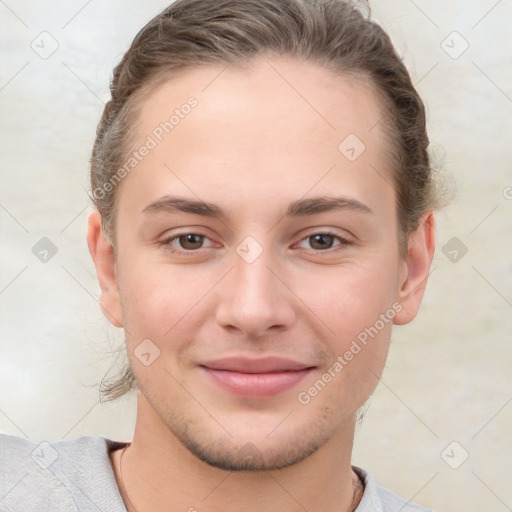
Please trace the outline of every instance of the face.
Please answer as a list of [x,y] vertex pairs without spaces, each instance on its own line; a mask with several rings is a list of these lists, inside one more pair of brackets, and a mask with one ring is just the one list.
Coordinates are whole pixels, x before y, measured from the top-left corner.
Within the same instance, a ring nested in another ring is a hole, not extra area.
[[[283,58],[255,61],[249,70],[200,67],[167,81],[142,101],[134,148],[151,147],[119,185],[116,209],[117,254],[109,280],[104,276],[102,306],[124,326],[131,365],[141,393],[139,397],[150,416],[204,462],[226,469],[278,469],[302,460],[353,429],[355,413],[373,391],[386,359],[392,323],[402,323],[419,304],[408,303],[404,291],[410,270],[399,254],[396,200],[387,159],[389,144],[378,123],[383,114],[374,93],[362,83],[332,75],[325,69]],[[178,108],[171,130],[165,123]]]

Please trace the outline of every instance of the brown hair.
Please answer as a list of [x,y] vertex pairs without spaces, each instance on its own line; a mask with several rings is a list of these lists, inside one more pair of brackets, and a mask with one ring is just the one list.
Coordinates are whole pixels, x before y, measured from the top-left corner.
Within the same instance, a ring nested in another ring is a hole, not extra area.
[[[400,231],[400,251],[405,254],[407,247],[407,235],[416,229],[422,214],[439,206],[441,202],[434,180],[428,152],[429,141],[426,130],[425,106],[413,85],[407,69],[396,52],[388,35],[379,25],[370,20],[371,11],[367,3],[357,4],[347,0],[177,0],[148,23],[138,34],[114,71],[110,88],[112,98],[106,105],[99,123],[91,160],[92,200],[101,214],[104,232],[115,249],[115,220],[116,186],[119,181],[119,173],[131,144],[140,99],[159,84],[184,70],[203,65],[248,65],[254,57],[265,55],[289,56],[318,64],[339,75],[355,77],[376,91],[386,114],[382,122],[386,124],[393,163],[393,180],[397,195],[397,212]],[[136,384],[128,364],[117,380],[100,386],[100,393],[109,401],[121,396]]]

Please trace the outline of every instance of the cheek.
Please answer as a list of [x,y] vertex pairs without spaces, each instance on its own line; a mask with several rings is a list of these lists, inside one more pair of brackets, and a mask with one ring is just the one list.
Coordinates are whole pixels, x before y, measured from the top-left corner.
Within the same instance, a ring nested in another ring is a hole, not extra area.
[[176,385],[176,380],[181,380],[182,376],[181,360],[190,338],[190,315],[186,315],[191,310],[190,301],[186,297],[190,292],[184,291],[176,281],[172,286],[158,273],[159,279],[147,267],[143,273],[132,268],[129,278],[122,283],[121,294],[123,298],[123,312],[126,348],[129,354],[131,367],[141,391],[146,392],[152,389],[151,394],[158,395],[160,387],[166,393],[179,393],[179,389]]
[[395,312],[391,307],[388,311],[388,317],[383,320],[379,317],[380,313],[371,320],[367,311],[361,314],[356,313],[340,315],[340,320],[336,325],[339,334],[330,338],[329,349],[330,357],[310,381],[305,383],[297,396],[299,403],[303,405],[313,404],[313,409],[307,409],[311,412],[316,410],[317,414],[329,410],[331,414],[340,420],[351,417],[367,400],[378,384],[387,356],[391,331],[392,316]]
[[121,292],[123,299],[123,314],[125,321],[126,330],[130,331],[131,337],[147,337],[156,339],[163,339],[173,330],[173,326],[181,320],[185,319],[190,307],[193,297],[189,289],[182,287],[179,282],[174,281],[170,283],[165,280],[165,276],[160,275],[160,279],[152,279],[151,273],[148,271],[136,278],[135,271],[130,280],[123,283]]
[[[354,265],[343,268],[333,269],[328,273],[305,275],[302,280],[300,296],[307,297],[306,302],[308,307],[328,326],[331,336],[344,342],[338,349],[342,349],[347,340],[357,337],[359,333],[374,325],[381,315],[387,312],[389,316],[394,316],[395,310],[391,307],[396,299],[397,289],[397,268],[384,261],[380,260],[362,265]],[[382,328],[379,321],[380,330],[389,335],[392,322],[387,323]]]
[[[392,264],[392,252],[367,264],[338,270],[323,278],[305,279],[303,295],[309,287],[308,304],[311,309],[327,328],[323,330],[324,348],[329,355],[325,365],[321,370],[320,378],[329,381],[328,387],[332,390],[333,396],[342,403],[351,403],[356,409],[364,402],[375,387],[384,366],[388,351],[394,317],[401,306],[396,300],[397,266]],[[317,387],[321,388],[322,384],[317,382]]]
[[194,270],[193,265],[178,266],[167,264],[151,264],[143,258],[131,257],[120,261],[120,286],[127,344],[131,352],[145,339],[149,339],[156,344],[162,355],[173,352],[174,356],[169,359],[171,363],[176,359],[180,360],[181,353],[185,351],[199,326],[205,323],[207,316],[214,313],[207,308],[208,303],[207,296],[218,280],[218,272]]

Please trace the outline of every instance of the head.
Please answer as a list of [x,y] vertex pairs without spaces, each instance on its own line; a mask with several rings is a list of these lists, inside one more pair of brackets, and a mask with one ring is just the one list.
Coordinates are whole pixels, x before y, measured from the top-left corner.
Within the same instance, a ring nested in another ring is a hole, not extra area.
[[[90,216],[88,241],[101,285],[103,312],[114,325],[124,328],[130,362],[119,379],[103,390],[109,400],[137,387],[149,411],[200,459],[226,469],[269,469],[293,464],[324,446],[331,438],[350,431],[356,413],[377,385],[387,355],[392,325],[412,321],[420,305],[434,248],[433,214],[437,201],[429,156],[424,106],[387,34],[349,2],[338,0],[306,1],[178,0],[143,27],[113,73],[111,95],[99,124],[91,162],[91,185],[96,211]],[[277,355],[307,366],[309,372],[291,387],[270,397],[231,393],[211,380],[207,365],[223,358],[242,355],[251,359]],[[250,444],[261,455],[248,462],[242,450]]]

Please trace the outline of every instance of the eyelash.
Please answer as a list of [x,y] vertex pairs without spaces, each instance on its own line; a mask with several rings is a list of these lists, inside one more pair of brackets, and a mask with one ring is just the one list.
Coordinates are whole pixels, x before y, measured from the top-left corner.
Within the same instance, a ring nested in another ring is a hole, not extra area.
[[[194,235],[203,237],[203,241],[209,237],[200,233],[192,232],[184,232],[165,239],[159,244],[171,252],[176,254],[191,255],[200,252],[202,248],[192,250],[178,249],[172,246],[172,242],[188,235]],[[313,233],[300,240],[302,242],[319,235],[327,236],[331,236],[340,242],[337,246],[347,246],[352,243],[348,240],[331,231],[327,230],[328,231],[321,231]],[[340,249],[331,248],[324,250],[313,249],[311,250],[317,253],[330,253]]]

